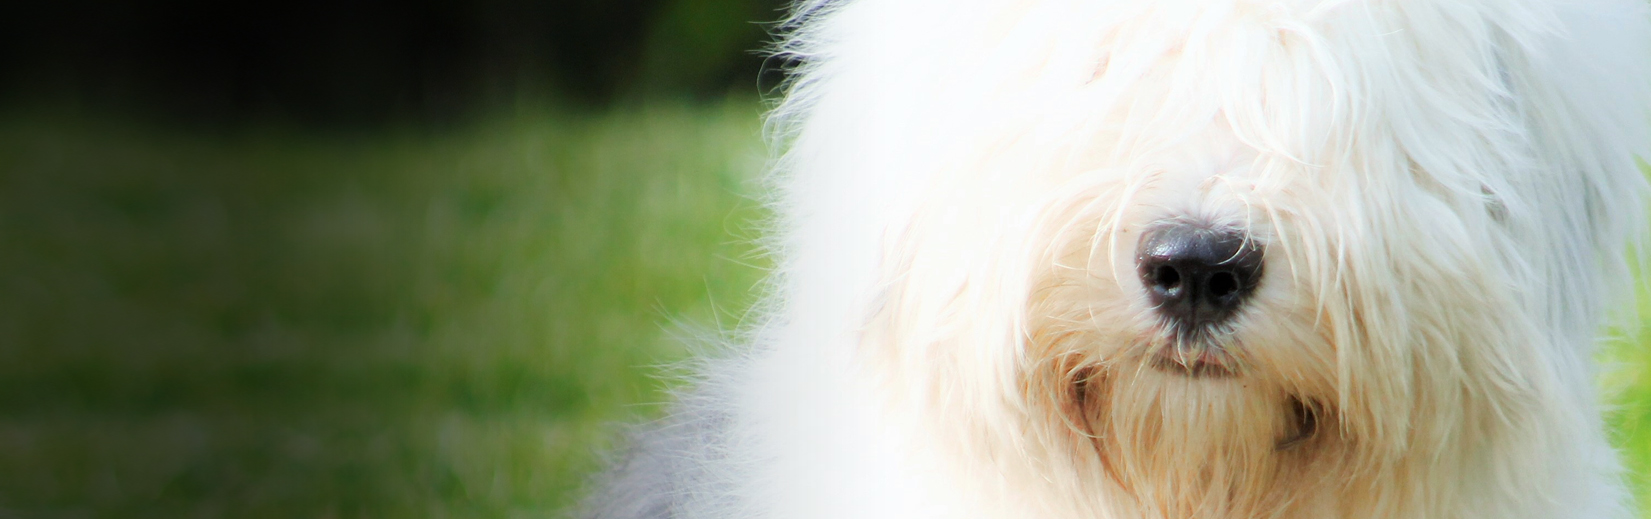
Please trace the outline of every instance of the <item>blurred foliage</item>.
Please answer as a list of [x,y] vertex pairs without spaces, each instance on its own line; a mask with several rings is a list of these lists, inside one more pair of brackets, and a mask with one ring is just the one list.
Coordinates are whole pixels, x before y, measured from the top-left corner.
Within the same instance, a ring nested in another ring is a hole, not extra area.
[[[1626,471],[1624,479],[1634,493],[1639,517],[1651,519],[1651,277],[1641,268],[1635,268],[1637,303],[1618,325],[1613,327],[1596,358],[1600,363],[1598,382],[1607,405],[1607,419],[1613,444],[1618,447]],[[1635,264],[1644,265],[1643,260],[1634,260]]]
[[16,104],[34,104],[45,97],[146,112],[155,117],[223,125],[274,118],[322,127],[360,127],[404,122],[452,124],[526,100],[557,99],[563,104],[603,107],[622,101],[657,98],[719,99],[728,93],[754,97],[767,36],[764,24],[780,19],[785,0],[485,0],[465,2],[371,0],[353,1],[218,2],[203,0],[155,0],[143,3],[111,0],[65,0],[54,2],[26,2],[0,7],[0,96]]
[[543,516],[566,505],[614,431],[612,424],[649,416],[664,397],[656,366],[682,358],[684,344],[668,338],[671,320],[728,324],[737,320],[760,273],[748,226],[761,216],[749,182],[764,163],[754,101],[700,106],[658,105],[595,116],[531,108],[443,136],[404,132],[320,135],[266,130],[214,138],[138,123],[28,113],[0,118],[0,347],[0,517],[465,517]]
[[762,55],[770,39],[767,33],[784,14],[779,1],[672,0],[655,20],[643,63],[643,89],[656,93],[677,91],[722,94],[711,87],[733,88],[737,91],[757,91],[759,79],[777,79],[774,71],[754,70],[753,65],[762,66]]

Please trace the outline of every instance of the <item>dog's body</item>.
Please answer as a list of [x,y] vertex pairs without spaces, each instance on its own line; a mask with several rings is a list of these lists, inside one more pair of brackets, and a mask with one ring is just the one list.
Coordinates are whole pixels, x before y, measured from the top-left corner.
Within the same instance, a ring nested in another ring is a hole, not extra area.
[[798,26],[782,51],[804,62],[774,120],[789,148],[779,168],[774,301],[746,351],[706,365],[702,379],[659,428],[645,434],[595,500],[599,517],[744,518],[1626,518],[1626,498],[1592,387],[1590,352],[1613,297],[1630,284],[1622,257],[1644,216],[1637,158],[1647,142],[1648,28],[1645,11],[1632,0],[926,0],[852,0],[799,7]]

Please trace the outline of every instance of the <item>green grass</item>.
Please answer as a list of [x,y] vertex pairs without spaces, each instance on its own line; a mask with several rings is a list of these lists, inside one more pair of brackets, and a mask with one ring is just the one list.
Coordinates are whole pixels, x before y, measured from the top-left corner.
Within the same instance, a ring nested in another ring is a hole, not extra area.
[[1637,498],[1638,517],[1651,519],[1651,279],[1639,272],[1637,315],[1626,324],[1632,330],[1615,330],[1610,335],[1618,339],[1606,343],[1598,357],[1602,364],[1600,384],[1610,405],[1607,416],[1613,442],[1621,452],[1629,486]]
[[731,322],[759,277],[748,231],[760,214],[752,180],[764,163],[755,102],[717,106],[636,108],[598,116],[532,110],[444,135],[323,136],[274,131],[219,137],[58,115],[19,115],[0,123],[0,517],[546,517],[571,502],[616,423],[652,415],[662,384],[644,368],[682,358],[684,347],[668,338],[671,320]]
[[[48,111],[0,117],[0,517],[553,517],[568,506],[611,438],[610,424],[653,416],[664,397],[657,367],[686,355],[669,330],[675,320],[729,327],[738,319],[762,270],[750,242],[760,217],[753,179],[764,163],[755,102],[733,101],[714,106],[657,106],[590,115],[531,109],[453,131],[333,135],[267,130],[220,136]],[[1651,356],[1647,344],[1627,342],[1607,351],[1620,410],[1611,417],[1642,497],[1651,484]]]

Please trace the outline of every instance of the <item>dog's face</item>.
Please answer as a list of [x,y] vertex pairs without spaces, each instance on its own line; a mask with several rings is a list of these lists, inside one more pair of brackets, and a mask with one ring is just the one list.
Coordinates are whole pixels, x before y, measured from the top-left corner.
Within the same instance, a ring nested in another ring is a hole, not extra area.
[[872,126],[838,130],[852,154],[829,161],[890,191],[834,203],[859,207],[878,234],[874,312],[861,328],[859,357],[901,403],[922,408],[958,451],[1005,477],[1044,481],[1039,500],[1097,513],[1157,517],[1371,516],[1425,510],[1450,516],[1438,496],[1478,490],[1476,482],[1436,478],[1439,473],[1525,471],[1495,454],[1557,441],[1522,431],[1589,390],[1555,363],[1583,362],[1566,344],[1586,341],[1596,327],[1604,264],[1613,264],[1638,196],[1606,187],[1633,166],[1571,163],[1586,138],[1550,109],[1569,93],[1551,84],[1556,64],[1528,54],[1509,34],[1525,30],[1490,7],[1397,9],[1385,4],[1300,13],[1193,7],[1056,7],[1024,1],[1001,12],[956,16],[957,34],[925,34],[922,44],[975,57],[934,67],[876,55],[877,45],[839,48],[841,61],[881,62],[860,76],[846,67],[812,109],[850,122],[862,110]]
[[956,358],[957,376],[982,377],[1012,370],[1018,386],[1007,388],[1028,415],[1004,436],[1065,450],[1048,454],[1132,501],[1141,512],[1164,517],[1256,517],[1279,513],[1325,513],[1326,499],[1385,474],[1404,472],[1411,456],[1457,456],[1452,442],[1424,436],[1474,433],[1431,429],[1474,427],[1500,407],[1505,395],[1474,394],[1484,366],[1495,366],[1503,380],[1482,382],[1518,388],[1528,367],[1497,356],[1530,335],[1504,261],[1515,256],[1483,190],[1452,190],[1410,164],[1318,165],[1272,157],[1249,146],[1218,116],[1162,149],[1136,155],[1104,150],[1064,184],[1012,206],[1029,223],[998,231],[1014,245],[982,249],[1019,256],[996,261],[1025,269],[994,273],[1018,306],[995,308],[1014,319],[1013,340],[977,346],[1004,350],[987,365]]
[[1500,273],[1502,248],[1485,196],[1441,190],[1416,169],[1311,165],[1267,159],[1217,122],[1153,158],[1130,157],[1076,196],[1061,197],[1039,211],[1052,230],[1038,233],[1055,253],[1031,264],[1018,362],[1028,408],[1043,410],[1051,439],[1066,434],[1074,459],[1090,459],[1102,476],[1149,513],[1169,517],[1254,517],[1309,510],[1362,476],[1396,470],[1411,449],[1444,448],[1417,443],[1414,434],[1432,423],[1460,423],[1470,410],[1460,395],[1441,395],[1470,383],[1462,363],[1499,361],[1478,355],[1513,339],[1521,312]]

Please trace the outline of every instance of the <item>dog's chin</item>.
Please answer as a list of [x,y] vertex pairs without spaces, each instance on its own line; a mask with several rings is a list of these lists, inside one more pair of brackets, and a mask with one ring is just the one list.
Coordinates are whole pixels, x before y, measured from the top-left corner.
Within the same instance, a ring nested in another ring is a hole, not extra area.
[[[1241,363],[1233,350],[1237,345],[1231,341],[1218,340],[1213,334],[1195,338],[1183,335],[1177,340],[1160,341],[1152,346],[1146,359],[1147,365],[1172,379],[1191,380],[1225,381],[1246,376]],[[1272,444],[1277,451],[1289,450],[1308,442],[1317,435],[1319,415],[1326,412],[1322,403],[1300,395],[1287,395],[1269,405],[1285,422],[1280,435],[1274,437]]]

